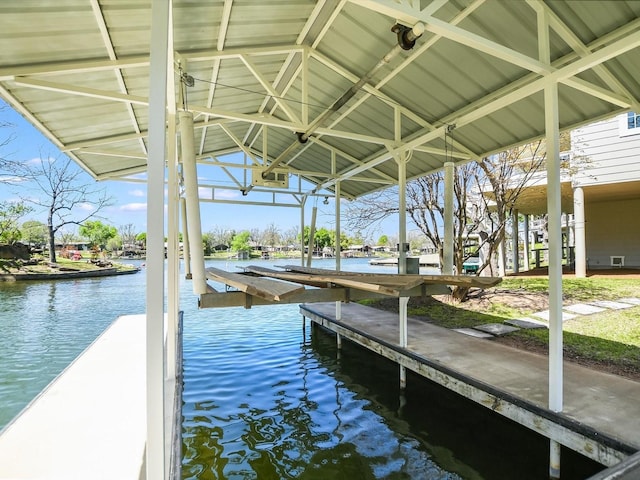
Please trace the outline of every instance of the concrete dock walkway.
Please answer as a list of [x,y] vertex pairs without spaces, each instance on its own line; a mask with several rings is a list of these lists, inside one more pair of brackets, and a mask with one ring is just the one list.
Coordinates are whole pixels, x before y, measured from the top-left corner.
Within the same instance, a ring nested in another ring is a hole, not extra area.
[[[527,426],[576,450],[606,465],[613,465],[640,448],[640,383],[617,376],[596,371],[570,363],[564,364],[564,411],[560,414],[548,410],[548,358],[544,356],[519,350],[484,339],[475,338],[409,317],[408,322],[408,348],[399,348],[399,327],[397,314],[353,303],[343,304],[341,308],[341,321],[335,320],[335,303],[301,304],[301,314],[322,325],[443,385],[464,394],[478,403],[490,403],[486,406]],[[549,422],[548,426],[540,427],[541,422]],[[579,436],[568,440],[574,433]]]
[[0,434],[0,479],[106,479],[137,480],[144,477],[143,464],[146,439],[146,398],[145,315],[121,316],[66,369],[11,423]]

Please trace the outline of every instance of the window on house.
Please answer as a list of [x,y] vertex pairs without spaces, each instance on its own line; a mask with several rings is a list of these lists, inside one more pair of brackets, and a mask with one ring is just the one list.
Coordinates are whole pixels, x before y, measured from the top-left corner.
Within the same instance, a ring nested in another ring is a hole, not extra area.
[[620,117],[620,136],[624,136],[640,134],[640,113],[628,112],[627,114]]

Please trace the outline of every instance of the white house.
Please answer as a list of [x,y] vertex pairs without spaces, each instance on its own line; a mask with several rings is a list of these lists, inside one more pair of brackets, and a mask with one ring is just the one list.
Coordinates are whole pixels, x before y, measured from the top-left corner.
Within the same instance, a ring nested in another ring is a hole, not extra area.
[[[571,132],[571,152],[565,157],[566,165],[561,180],[561,198],[564,228],[569,244],[574,250],[576,276],[585,276],[587,269],[599,269],[615,267],[640,268],[640,222],[637,217],[640,210],[640,114],[630,112],[625,114],[586,125]],[[528,240],[529,216],[546,213],[546,175],[541,172],[533,177],[515,204],[516,211],[526,217],[524,237]],[[515,260],[514,272],[520,267]],[[540,227],[532,226],[532,232]],[[525,250],[531,251],[526,243]]]
[[[613,266],[640,267],[640,222],[638,216],[640,209],[640,114],[631,112],[623,115],[588,125],[572,132],[572,142],[575,171],[572,176],[574,225],[576,236],[576,272],[580,267],[580,262],[584,261],[587,268],[605,268]],[[583,259],[580,247],[580,232],[583,227],[585,248]]]

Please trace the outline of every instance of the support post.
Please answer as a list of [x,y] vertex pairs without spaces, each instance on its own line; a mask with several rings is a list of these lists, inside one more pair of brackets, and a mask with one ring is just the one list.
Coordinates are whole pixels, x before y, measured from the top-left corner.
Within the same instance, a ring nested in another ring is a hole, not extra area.
[[575,259],[575,276],[578,278],[585,278],[587,269],[586,265],[585,214],[584,195],[583,187],[576,187],[574,190],[573,202],[574,208],[574,243],[575,247],[574,251]]
[[189,220],[188,225],[190,245],[190,251],[192,262],[193,290],[195,294],[203,294],[207,292],[207,287],[205,274],[200,212],[196,161],[194,143],[193,113],[188,110],[179,112],[181,140],[183,169],[187,210]]
[[[407,314],[409,297],[399,297],[399,346],[402,348],[407,348],[408,342],[408,325],[407,321],[408,313]],[[406,368],[401,365],[400,368],[400,388],[402,389],[406,388]]]
[[549,236],[549,308],[550,312],[549,327],[549,409],[560,413],[563,409],[563,341],[562,318],[562,237],[561,214],[561,196],[559,142],[558,88],[556,83],[545,86],[545,106],[547,141],[547,185]]
[[300,208],[300,239],[301,261],[301,266],[305,266],[305,253],[304,255],[305,250],[304,233],[305,213],[304,211],[307,197],[304,196],[301,203]]
[[519,214],[517,209],[514,209],[512,213],[512,249],[513,273],[519,273],[519,237],[518,239],[519,231],[518,218]]
[[190,249],[188,229],[188,223],[186,202],[186,198],[180,198],[181,214],[182,223],[183,243],[183,255],[185,270],[185,279],[192,279]]
[[317,206],[312,207],[312,216],[310,228],[309,233],[308,250],[307,263],[307,267],[311,267],[312,261],[313,249],[315,233],[315,229],[317,212]]
[[554,440],[550,440],[550,459],[549,476],[551,480],[560,480],[561,444]]
[[526,271],[530,270],[530,261],[529,254],[530,250],[529,229],[529,215],[524,215],[523,231],[524,241],[523,249],[524,253],[523,259],[524,263],[523,269]]
[[[340,271],[341,267],[341,249],[340,245],[341,231],[341,210],[340,200],[341,194],[341,185],[339,180],[335,185],[335,247],[334,251],[335,257],[335,267],[336,271]],[[341,301],[336,301],[336,319],[341,320]],[[332,156],[334,156],[336,152],[332,152]]]
[[168,284],[167,311],[166,356],[166,378],[175,379],[176,375],[177,342],[179,307],[179,270],[180,254],[178,238],[179,226],[178,210],[179,206],[178,165],[176,138],[176,123],[175,108],[168,103],[172,95],[167,95],[168,106],[167,149],[168,153],[167,164],[168,176],[167,189],[168,193],[167,264],[168,268],[167,277]]
[[454,253],[454,233],[453,216],[454,182],[454,162],[445,162],[444,167],[445,184],[444,193],[444,230],[443,253],[443,266],[442,273],[446,275],[453,275]]
[[398,270],[398,274],[407,274],[406,262],[407,252],[404,247],[407,243],[406,218],[406,160],[403,155],[395,158],[398,165],[398,185],[399,207],[399,221]]
[[147,173],[147,243],[146,328],[147,435],[146,444],[146,479],[165,479],[164,379],[165,352],[164,347],[164,213],[164,191],[166,148],[166,107],[169,29],[172,1],[165,2],[153,2],[151,8],[151,26],[149,88],[149,121]]

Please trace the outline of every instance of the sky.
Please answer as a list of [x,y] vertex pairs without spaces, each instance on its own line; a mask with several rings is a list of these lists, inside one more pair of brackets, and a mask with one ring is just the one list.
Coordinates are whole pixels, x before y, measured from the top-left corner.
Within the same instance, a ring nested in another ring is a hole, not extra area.
[[[201,202],[201,220],[203,233],[219,229],[240,231],[256,229],[263,230],[272,223],[276,224],[281,232],[300,227],[300,212],[298,208],[222,204]],[[0,101],[0,125],[7,123],[12,127],[0,129],[0,143],[11,134],[14,138],[6,145],[0,148],[0,156],[12,160],[27,162],[40,159],[43,155],[55,158],[64,158],[63,154],[43,135],[20,115],[8,106]],[[145,232],[147,223],[146,184],[111,180],[97,182],[86,172],[81,178],[83,183],[96,183],[96,188],[104,188],[115,200],[114,204],[102,211],[103,222],[118,227],[133,223],[137,232]],[[305,225],[310,224],[312,207],[318,206],[316,228],[335,229],[334,211],[335,207],[332,197],[328,205],[324,205],[321,199],[317,201],[307,201],[305,212]],[[0,201],[16,201],[30,193],[24,186],[13,186],[0,184]],[[397,219],[391,218],[370,233],[371,240],[376,240],[382,233],[392,237],[398,233]],[[47,221],[44,213],[36,211],[21,220]],[[210,177],[211,173],[202,173],[203,169],[199,166],[199,182],[219,180]],[[241,196],[240,192],[227,191],[226,196],[231,200]],[[342,220],[342,233],[353,234],[345,229],[343,215]],[[74,168],[81,168],[74,164]]]

